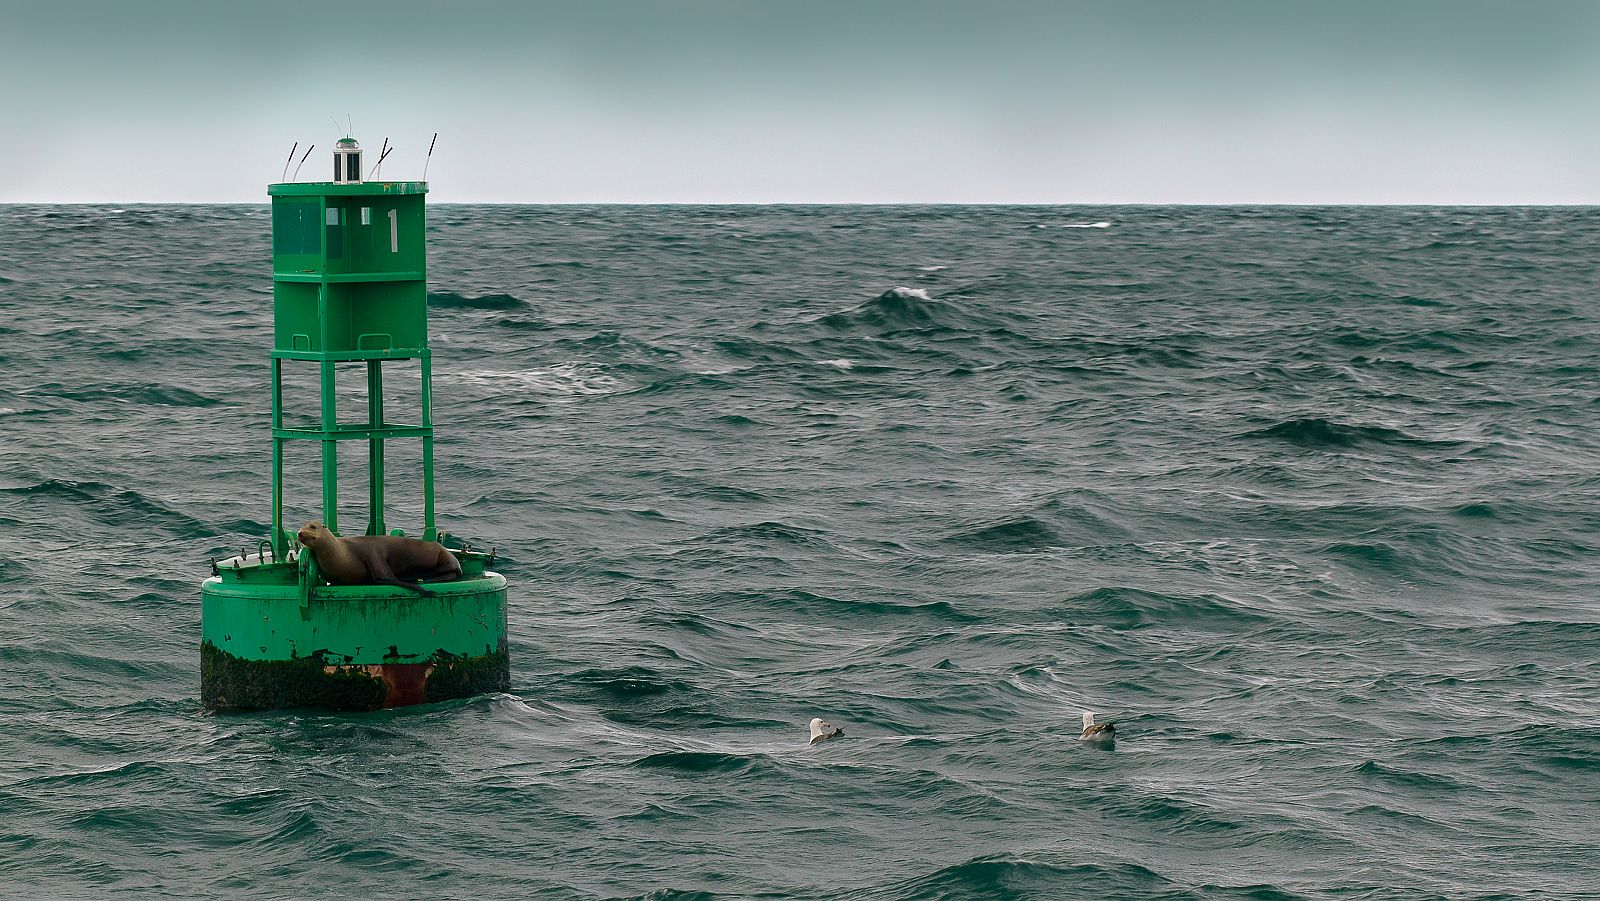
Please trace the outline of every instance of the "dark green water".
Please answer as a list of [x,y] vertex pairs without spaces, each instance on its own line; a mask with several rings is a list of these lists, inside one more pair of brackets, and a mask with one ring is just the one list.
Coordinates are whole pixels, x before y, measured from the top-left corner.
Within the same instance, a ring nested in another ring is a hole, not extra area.
[[[1600,886],[1600,339],[1600,212],[1592,209],[443,207],[432,210],[431,296],[443,524],[499,551],[512,584],[513,693],[372,715],[207,715],[198,708],[198,587],[208,558],[262,536],[268,507],[267,368],[271,299],[265,207],[0,207],[0,896],[140,896],[813,899],[1594,897]],[[1116,748],[1092,749],[1075,740],[1084,708],[1118,721]],[[293,517],[313,516],[315,459],[296,458]],[[804,724],[815,715],[845,726],[846,738],[808,748]],[[399,484],[391,520],[414,528],[417,492]]]

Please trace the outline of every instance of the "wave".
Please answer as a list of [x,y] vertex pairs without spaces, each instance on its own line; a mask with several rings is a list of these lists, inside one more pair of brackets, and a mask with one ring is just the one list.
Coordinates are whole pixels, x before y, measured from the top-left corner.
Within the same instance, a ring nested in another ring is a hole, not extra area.
[[1128,587],[1102,587],[1068,598],[1063,604],[1070,620],[1081,621],[1085,618],[1117,628],[1130,629],[1156,625],[1168,625],[1177,622],[1203,627],[1208,625],[1229,629],[1271,622],[1269,618],[1243,608],[1231,601],[1214,594],[1168,594]]
[[598,691],[614,699],[633,699],[660,695],[681,691],[693,690],[695,686],[681,680],[671,679],[656,671],[642,666],[631,666],[618,669],[585,669],[564,676],[562,681],[569,681]]
[[773,500],[766,493],[712,481],[701,477],[669,471],[642,471],[637,475],[669,490],[689,496],[724,502],[747,504],[757,504]]
[[925,289],[896,286],[850,310],[824,316],[818,321],[826,327],[837,330],[848,330],[866,327],[882,330],[945,328],[976,328],[982,326],[978,318],[947,302],[935,299]]
[[821,547],[834,548],[825,533],[819,530],[794,526],[776,521],[762,521],[753,523],[720,528],[691,539],[698,543],[742,545],[753,542],[801,547]]
[[1137,796],[1121,790],[1097,800],[1097,805],[1108,812],[1146,823],[1158,823],[1176,833],[1202,833],[1233,832],[1245,829],[1245,824],[1223,817],[1205,805],[1169,795],[1151,795]]
[[33,386],[24,393],[28,396],[40,396],[87,402],[108,400],[150,406],[167,406],[204,408],[220,405],[223,401],[189,389],[165,385],[145,384],[107,384],[72,388],[56,383]]
[[772,607],[810,616],[826,621],[833,616],[926,616],[949,622],[966,623],[979,622],[982,618],[961,611],[947,601],[899,602],[838,598],[797,589],[780,592],[743,592],[718,594],[707,598],[707,603],[732,604],[736,606]]
[[120,529],[161,530],[179,537],[214,537],[220,534],[199,520],[156,502],[136,491],[94,481],[81,482],[64,479],[51,479],[29,486],[0,488],[0,495],[9,495],[24,503],[34,500],[60,501],[87,512],[95,519]]
[[727,775],[747,772],[758,765],[762,760],[759,756],[722,752],[696,751],[662,751],[635,760],[631,766],[638,769],[660,770],[688,775],[696,775],[713,773]]
[[1271,426],[1242,434],[1240,438],[1278,440],[1306,448],[1325,449],[1350,448],[1368,444],[1435,447],[1455,447],[1464,443],[1457,441],[1419,438],[1395,429],[1381,426],[1349,425],[1321,418],[1312,417],[1284,421]]
[[1060,535],[1047,524],[1036,518],[1024,516],[999,522],[949,536],[946,540],[953,543],[983,550],[1006,552],[1020,552],[1060,547],[1065,543]]
[[614,394],[631,388],[629,384],[604,372],[597,364],[569,361],[545,369],[513,370],[473,370],[444,374],[440,381],[457,382],[475,387],[495,389],[496,394],[535,394],[559,398],[568,398]]
[[808,357],[804,351],[790,342],[760,340],[747,337],[729,337],[716,340],[712,345],[718,352],[742,361],[750,361],[762,363],[788,363],[806,361]]
[[1438,792],[1455,793],[1468,790],[1468,786],[1458,779],[1447,775],[1400,768],[1396,766],[1384,764],[1374,760],[1368,760],[1351,768],[1352,773],[1362,778],[1406,788],[1421,789]]
[[919,876],[851,892],[837,892],[835,897],[857,901],[961,901],[978,898],[1150,897],[1157,893],[1165,894],[1176,887],[1173,882],[1146,868],[1132,862],[1065,864],[1030,858],[1045,856],[1004,853],[981,856]]
[[[0,556],[0,582],[17,581],[28,574],[30,568],[21,561]],[[6,604],[0,602],[0,607]]]
[[1400,571],[1416,565],[1417,561],[1413,560],[1392,543],[1380,541],[1367,541],[1365,542],[1335,542],[1319,549],[1322,553],[1344,558],[1348,561],[1359,565],[1372,567],[1383,571]]
[[506,310],[531,308],[531,304],[511,294],[498,293],[475,296],[470,296],[449,292],[428,292],[427,303],[430,308],[449,309]]

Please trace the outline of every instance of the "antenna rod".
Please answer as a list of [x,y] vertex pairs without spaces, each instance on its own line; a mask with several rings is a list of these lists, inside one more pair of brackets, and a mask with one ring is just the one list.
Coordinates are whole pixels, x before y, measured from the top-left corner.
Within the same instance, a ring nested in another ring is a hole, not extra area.
[[374,179],[377,178],[378,170],[389,151],[389,140],[387,136],[384,139],[383,146],[380,152],[380,156],[377,162],[373,167],[371,171],[371,175]]
[[293,180],[298,180],[298,173],[306,160],[314,149],[315,144],[311,144],[294,170]]
[[428,150],[423,173],[422,180],[426,181],[428,165],[431,161],[431,157],[437,138],[438,133],[435,131]]
[[298,142],[296,141],[292,147],[285,164],[283,168],[283,174],[280,181],[286,181],[287,179],[288,167],[293,160],[295,154],[298,148]]
[[377,176],[377,169],[381,166],[384,159],[392,152],[394,148],[389,148],[381,154],[377,164],[375,164],[372,174],[373,179],[376,180]]

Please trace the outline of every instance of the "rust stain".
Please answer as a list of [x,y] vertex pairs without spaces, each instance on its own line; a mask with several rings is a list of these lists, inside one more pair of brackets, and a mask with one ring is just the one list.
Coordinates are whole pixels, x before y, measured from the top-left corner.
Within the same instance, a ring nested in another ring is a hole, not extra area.
[[359,671],[383,681],[387,689],[383,706],[389,708],[426,703],[426,683],[428,676],[435,668],[435,663],[385,663],[381,664],[354,664],[339,666],[325,666],[323,671],[330,674]]

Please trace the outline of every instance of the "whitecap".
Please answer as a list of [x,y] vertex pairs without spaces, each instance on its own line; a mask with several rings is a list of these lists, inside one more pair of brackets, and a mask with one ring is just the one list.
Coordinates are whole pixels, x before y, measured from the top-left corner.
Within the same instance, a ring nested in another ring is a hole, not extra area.
[[728,365],[725,366],[713,365],[708,364],[702,368],[692,368],[687,371],[693,374],[700,375],[717,376],[730,374],[742,371],[752,367],[744,367]]
[[895,286],[887,293],[901,299],[916,299],[926,301],[932,301],[933,299],[925,289],[917,288],[909,288],[902,286]]
[[928,266],[917,267],[920,271],[931,272],[941,271],[946,269],[949,267],[942,265],[932,265]]
[[457,373],[446,377],[446,381],[458,381],[469,385],[501,389],[503,393],[527,392],[557,397],[570,397],[612,394],[626,389],[628,385],[620,379],[605,373],[594,363],[569,361],[544,369],[516,370],[480,370]]
[[1108,221],[1101,221],[1090,223],[1074,223],[1062,224],[1058,227],[1065,228],[1109,228],[1112,224]]
[[853,368],[853,361],[843,358],[831,359],[814,361],[819,365],[830,366],[844,370],[848,370]]

